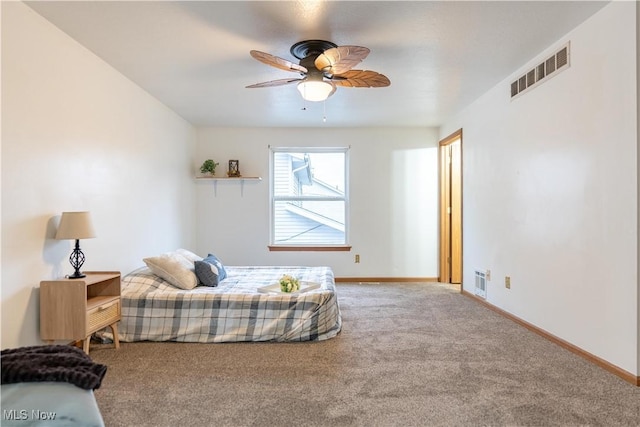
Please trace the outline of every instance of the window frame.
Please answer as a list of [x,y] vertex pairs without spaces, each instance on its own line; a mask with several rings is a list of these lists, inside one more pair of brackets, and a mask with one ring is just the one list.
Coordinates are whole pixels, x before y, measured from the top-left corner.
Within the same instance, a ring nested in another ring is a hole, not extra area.
[[[269,146],[269,205],[269,243],[268,247],[270,251],[351,251],[351,246],[349,243],[350,226],[349,221],[349,202],[350,198],[349,183],[349,155],[350,147],[318,147],[314,146],[304,147],[277,147]],[[339,201],[344,203],[345,215],[344,231],[345,243],[341,244],[315,245],[305,244],[277,244],[275,241],[275,207],[277,202],[288,201],[299,201],[309,200],[318,201]],[[276,153],[342,153],[344,156],[344,196],[340,197],[336,196],[277,196],[275,193],[275,181],[274,177],[275,171],[275,159]]]

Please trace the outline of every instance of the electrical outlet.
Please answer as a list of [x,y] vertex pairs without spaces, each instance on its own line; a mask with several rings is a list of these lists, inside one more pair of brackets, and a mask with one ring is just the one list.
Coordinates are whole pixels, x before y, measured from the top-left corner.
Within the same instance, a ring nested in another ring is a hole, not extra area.
[[355,256],[355,263],[360,263],[360,256],[361,255],[357,254]]
[[511,283],[510,276],[505,276],[505,287],[508,289],[512,288],[511,287]]
[[486,272],[486,276],[485,277],[487,281],[490,281],[491,279],[491,270],[487,270]]

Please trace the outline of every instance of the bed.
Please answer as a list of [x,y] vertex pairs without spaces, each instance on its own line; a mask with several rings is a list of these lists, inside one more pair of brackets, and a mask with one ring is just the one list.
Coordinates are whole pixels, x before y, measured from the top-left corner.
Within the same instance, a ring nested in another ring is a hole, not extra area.
[[2,383],[0,387],[2,414],[0,425],[5,426],[61,426],[104,427],[104,423],[92,390],[99,388],[108,367],[93,362],[82,350],[71,346],[52,345],[50,346],[37,346],[3,350],[1,355],[2,363]]
[[[200,279],[195,287],[188,286],[184,289],[168,280],[176,275],[161,277],[148,261],[147,266],[139,268],[122,278],[122,317],[119,327],[119,337],[121,342],[150,341],[171,341],[209,343],[255,341],[293,342],[300,341],[320,341],[335,337],[341,331],[341,318],[332,269],[327,267],[224,266],[224,277],[214,286],[203,286]],[[273,287],[285,273],[297,277],[304,286],[301,292],[283,293]]]

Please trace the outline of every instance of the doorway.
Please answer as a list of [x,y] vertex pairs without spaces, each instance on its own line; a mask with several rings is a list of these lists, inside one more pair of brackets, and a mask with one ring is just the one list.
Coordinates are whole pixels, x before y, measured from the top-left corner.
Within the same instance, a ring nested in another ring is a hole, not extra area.
[[439,254],[440,263],[439,268],[439,281],[445,283],[462,284],[462,128],[439,142],[439,159],[440,167],[439,174],[440,190],[439,213],[440,221]]

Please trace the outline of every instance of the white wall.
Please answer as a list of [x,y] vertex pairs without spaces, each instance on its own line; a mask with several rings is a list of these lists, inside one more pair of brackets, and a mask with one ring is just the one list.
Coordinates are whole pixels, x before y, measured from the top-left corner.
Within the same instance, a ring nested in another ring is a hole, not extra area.
[[[492,273],[487,299],[491,303],[631,373],[638,375],[638,170],[636,4],[632,2],[613,2],[595,15],[447,122],[440,133],[444,136],[461,127],[464,133],[463,173],[464,191],[464,288],[472,292],[474,269],[490,269]],[[571,44],[571,67],[511,102],[509,83],[570,40]],[[504,287],[504,276],[511,276],[511,290]]]
[[[636,106],[636,136],[637,142],[636,146],[640,148],[640,7],[636,6],[636,97],[637,101]],[[636,372],[640,374],[640,282],[638,283],[637,304],[638,309],[636,313],[637,325],[637,331],[638,331],[636,339],[637,349],[637,368]],[[637,262],[638,276],[640,278],[640,254]],[[640,165],[640,152],[636,152],[638,156],[636,165]],[[640,229],[640,215],[637,219],[638,223],[638,229]]]
[[[437,277],[437,129],[423,128],[333,129],[329,128],[297,129],[258,128],[254,129],[211,128],[198,130],[198,145],[194,173],[205,159],[210,158],[220,163],[215,175],[225,176],[229,159],[239,159],[241,173],[245,176],[257,175],[263,178],[261,182],[247,181],[242,189],[239,182],[217,181],[197,181],[197,251],[202,254],[209,252],[217,253],[225,263],[231,265],[330,265],[337,277]],[[269,146],[350,146],[350,228],[351,252],[269,252]],[[361,263],[354,264],[354,254],[361,254]]]
[[68,259],[73,242],[53,240],[60,212],[71,210],[91,210],[98,238],[81,241],[87,260],[82,270],[118,270],[125,273],[142,264],[142,257],[162,251],[195,244],[195,188],[192,177],[193,153],[195,149],[195,130],[186,122],[22,3],[2,2],[2,348],[39,344],[38,287],[41,280],[60,277],[72,272]]

